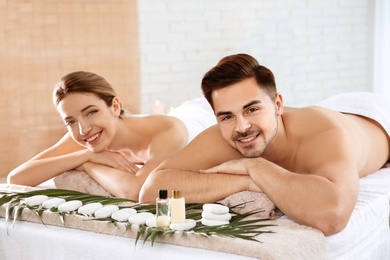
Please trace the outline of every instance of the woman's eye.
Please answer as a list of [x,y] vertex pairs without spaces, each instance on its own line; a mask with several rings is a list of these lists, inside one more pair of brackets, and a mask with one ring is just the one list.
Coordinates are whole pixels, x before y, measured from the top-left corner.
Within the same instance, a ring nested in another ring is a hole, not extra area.
[[98,112],[98,110],[92,110],[88,112],[87,115],[92,115]]
[[66,126],[70,126],[74,124],[75,122],[75,120],[70,120],[66,122],[65,123]]

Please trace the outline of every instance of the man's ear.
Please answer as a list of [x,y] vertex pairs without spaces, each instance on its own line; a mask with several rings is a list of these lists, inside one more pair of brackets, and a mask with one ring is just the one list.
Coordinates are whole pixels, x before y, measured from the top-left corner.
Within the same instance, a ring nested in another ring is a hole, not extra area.
[[115,116],[119,117],[121,112],[121,106],[120,99],[118,97],[114,97],[112,101],[112,108]]
[[276,93],[275,96],[275,102],[277,115],[279,115],[279,116],[283,114],[284,108],[283,101],[283,97],[280,93]]

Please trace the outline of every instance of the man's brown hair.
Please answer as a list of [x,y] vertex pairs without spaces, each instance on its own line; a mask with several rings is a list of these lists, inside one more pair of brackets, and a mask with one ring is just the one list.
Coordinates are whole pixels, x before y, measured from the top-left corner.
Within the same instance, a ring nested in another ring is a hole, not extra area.
[[266,92],[273,101],[276,95],[276,86],[273,73],[267,68],[259,64],[255,58],[247,54],[236,54],[234,55],[227,56],[220,60],[217,65],[208,71],[203,77],[201,85],[202,90],[205,97],[213,108],[212,93],[214,91],[228,86],[249,78],[255,78],[260,88]]

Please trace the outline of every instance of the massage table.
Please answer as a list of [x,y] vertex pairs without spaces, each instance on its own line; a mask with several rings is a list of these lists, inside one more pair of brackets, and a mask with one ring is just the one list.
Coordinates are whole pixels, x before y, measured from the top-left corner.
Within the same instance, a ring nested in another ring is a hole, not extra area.
[[[64,227],[60,225],[45,225],[28,221],[17,221],[13,227],[6,224],[4,218],[0,218],[0,259],[118,259],[183,259],[214,259],[219,257],[225,259],[246,259],[251,256],[266,259],[366,259],[386,260],[390,259],[389,205],[390,193],[390,168],[385,167],[368,176],[360,179],[360,189],[358,199],[350,219],[345,229],[337,234],[326,237],[317,230],[297,224],[285,215],[273,221],[275,225],[271,230],[275,233],[267,233],[259,235],[260,242],[243,243],[240,239],[213,237],[191,243],[192,235],[180,237],[175,241],[161,239],[152,246],[149,241],[138,241],[136,246],[134,238],[108,233],[97,232],[93,228],[88,231],[75,228]],[[366,116],[379,121],[386,131],[390,133],[389,109],[382,109],[388,102],[385,97],[364,93],[351,94],[347,93],[323,101],[318,105],[338,111]]]
[[[23,259],[115,259],[183,259],[214,259],[220,257],[220,259],[252,259],[244,252],[232,253],[224,252],[223,246],[217,250],[210,248],[200,248],[157,242],[152,246],[150,241],[139,240],[136,245],[134,238],[111,235],[71,228],[17,220],[14,225],[8,223],[8,228],[4,218],[0,218],[0,259],[14,260]],[[372,174],[360,179],[360,190],[358,200],[347,227],[341,233],[323,238],[326,243],[326,255],[319,253],[319,259],[390,259],[389,207],[390,191],[390,168],[383,168]],[[298,259],[304,259],[305,251],[311,256],[306,259],[312,259],[313,251],[310,247],[310,243],[291,247],[292,254],[288,257],[279,258],[278,249],[287,248],[289,241],[278,241],[277,238],[283,227],[281,225],[275,234],[264,234],[264,242],[258,243],[258,247],[272,248],[273,246],[266,236],[272,236],[278,244],[268,259],[296,259],[292,250],[296,250],[302,256]],[[288,217],[282,216],[278,221],[294,223]],[[212,242],[217,238],[208,238]]]

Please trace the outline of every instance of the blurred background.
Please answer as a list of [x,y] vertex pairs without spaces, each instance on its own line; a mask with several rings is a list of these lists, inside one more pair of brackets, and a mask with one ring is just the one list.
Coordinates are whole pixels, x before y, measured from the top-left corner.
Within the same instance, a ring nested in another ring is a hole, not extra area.
[[274,72],[278,89],[283,94],[286,106],[302,106],[311,105],[336,93],[356,91],[379,92],[390,96],[390,1],[384,0],[207,0],[190,1],[178,0],[30,0],[0,0],[0,113],[1,117],[0,140],[0,180],[4,181],[9,171],[54,143],[65,133],[65,129],[51,101],[51,93],[54,85],[64,74],[77,70],[92,71],[106,78],[113,86],[127,109],[134,113],[150,114],[157,100],[164,113],[186,100],[201,96],[200,83],[204,74],[224,56],[237,53],[249,53]]

